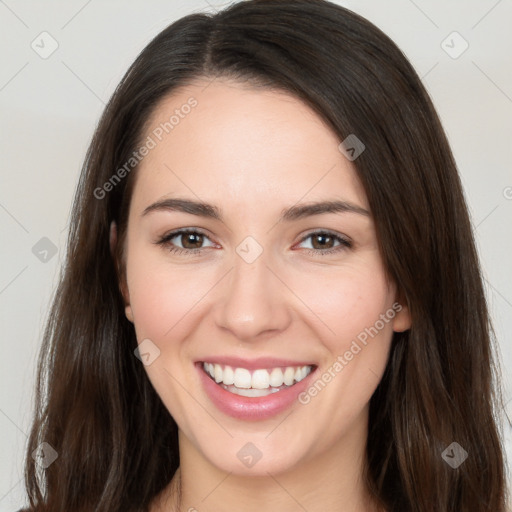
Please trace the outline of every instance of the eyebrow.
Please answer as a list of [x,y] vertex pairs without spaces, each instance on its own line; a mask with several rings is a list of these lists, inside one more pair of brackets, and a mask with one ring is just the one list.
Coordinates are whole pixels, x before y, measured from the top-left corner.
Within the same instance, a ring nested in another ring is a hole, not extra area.
[[[365,209],[348,201],[338,200],[332,200],[330,201],[312,202],[293,206],[282,210],[279,222],[285,221],[289,222],[311,216],[330,213],[351,212],[370,217],[370,213]],[[145,208],[141,216],[144,216],[155,211],[178,211],[203,217],[210,218],[223,222],[222,212],[218,207],[207,203],[181,198],[167,198],[156,202]]]

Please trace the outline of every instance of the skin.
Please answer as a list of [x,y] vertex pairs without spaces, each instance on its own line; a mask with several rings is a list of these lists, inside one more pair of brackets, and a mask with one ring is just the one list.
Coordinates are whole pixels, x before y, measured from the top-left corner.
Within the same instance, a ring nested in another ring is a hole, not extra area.
[[[146,136],[193,95],[199,103],[142,161],[137,172],[130,209],[125,247],[126,281],[121,285],[126,304],[126,316],[134,325],[139,343],[149,337],[161,353],[145,370],[152,384],[178,425],[181,467],[173,481],[152,504],[151,512],[178,510],[173,489],[182,488],[181,509],[202,512],[281,510],[365,512],[375,510],[362,481],[369,401],[385,370],[393,332],[410,328],[410,314],[404,303],[401,310],[307,405],[295,401],[291,409],[264,421],[237,420],[219,411],[206,395],[193,362],[216,354],[250,358],[272,356],[317,363],[319,376],[329,368],[365,328],[371,327],[398,299],[396,286],[388,280],[378,248],[372,217],[352,212],[326,213],[288,222],[277,222],[283,208],[320,200],[346,200],[369,211],[369,205],[353,164],[337,149],[341,141],[307,105],[285,93],[254,88],[228,80],[198,81],[167,96],[153,113]],[[146,207],[166,197],[179,197],[208,202],[222,208],[223,222],[182,212],[163,210],[141,215]],[[264,250],[250,265],[237,254],[236,247],[248,236],[252,236]],[[207,235],[195,245],[188,236],[178,236],[165,246],[155,244],[161,237],[178,228],[197,228]],[[309,234],[327,229],[353,241],[350,249],[331,239],[323,250]],[[261,451],[263,457],[251,468],[245,467],[235,454],[249,441]],[[203,252],[195,256],[170,253],[171,244],[187,248],[204,247]],[[341,248],[338,252],[322,255],[328,248]],[[112,248],[117,243],[114,225],[111,240]]]

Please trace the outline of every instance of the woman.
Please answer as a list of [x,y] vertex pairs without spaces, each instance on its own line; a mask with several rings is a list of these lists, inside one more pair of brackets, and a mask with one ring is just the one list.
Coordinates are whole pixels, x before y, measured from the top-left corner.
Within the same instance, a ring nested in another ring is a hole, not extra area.
[[215,511],[243,510],[504,512],[506,498],[504,460],[496,412],[500,406],[498,381],[494,383],[491,330],[470,222],[455,162],[435,110],[415,71],[394,43],[372,24],[348,10],[323,0],[256,0],[237,3],[213,16],[199,13],[182,18],[155,37],[129,69],[104,112],[89,149],[75,199],[66,262],[44,338],[39,369],[37,409],[27,452],[25,481],[32,511]]

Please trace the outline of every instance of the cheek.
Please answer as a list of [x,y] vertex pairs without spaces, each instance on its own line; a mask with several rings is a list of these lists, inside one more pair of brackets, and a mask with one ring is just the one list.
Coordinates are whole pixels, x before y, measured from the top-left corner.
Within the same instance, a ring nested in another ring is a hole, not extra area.
[[171,268],[162,256],[137,247],[132,247],[127,264],[127,279],[130,298],[130,303],[134,316],[134,322],[138,340],[149,338],[157,342],[176,333],[182,326],[182,322],[197,303],[212,286],[212,276],[199,270],[184,266],[175,266]]
[[[322,332],[321,341],[326,350],[321,362],[317,379],[299,398],[299,402],[312,411],[307,422],[313,432],[318,418],[335,426],[335,431],[325,432],[323,443],[327,446],[360,417],[381,379],[386,367],[393,334],[393,319],[396,313],[393,308],[394,300],[394,288],[389,286],[384,274],[377,265],[371,267],[375,272],[359,271],[344,272],[336,279],[316,280],[315,290],[306,295],[306,286],[301,293],[321,320],[317,333]],[[322,294],[317,291],[323,289]]]
[[386,313],[392,306],[394,299],[394,290],[389,285],[379,261],[375,260],[363,266],[347,268],[331,269],[325,272],[316,273],[313,278],[309,275],[304,274],[295,281],[297,294],[315,315],[318,333],[322,332],[322,341],[332,353],[341,353],[349,348],[352,341],[358,337],[364,339],[364,334],[377,324],[378,336],[388,338],[392,330],[391,316],[394,312],[390,310],[390,317],[386,322],[382,322],[381,315]]
[[145,371],[154,388],[180,425],[184,425],[193,416],[201,414],[195,410],[186,413],[189,396],[181,391],[181,386],[176,382],[184,383],[186,388],[191,388],[191,384],[185,384],[194,376],[187,352],[187,343],[180,343],[188,338],[195,312],[194,307],[211,287],[210,279],[199,272],[192,272],[175,266],[172,270],[162,257],[152,253],[145,248],[134,245],[127,260],[127,281],[130,297],[130,303],[134,317],[134,326],[138,343],[148,338],[158,348],[159,354],[150,365],[145,366]]

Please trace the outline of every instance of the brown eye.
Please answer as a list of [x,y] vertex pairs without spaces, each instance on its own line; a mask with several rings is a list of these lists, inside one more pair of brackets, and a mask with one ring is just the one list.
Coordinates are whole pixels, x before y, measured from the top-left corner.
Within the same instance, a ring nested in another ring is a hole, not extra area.
[[[181,230],[175,231],[168,234],[156,242],[157,244],[162,246],[174,253],[185,253],[191,255],[200,253],[209,247],[213,247],[214,245],[204,233],[194,229],[183,229]],[[202,246],[207,241],[211,244],[208,246]]]
[[307,252],[314,255],[325,255],[345,250],[352,247],[352,242],[346,238],[336,234],[324,231],[318,231],[305,236],[301,241],[301,243],[311,240],[309,248],[305,248]]
[[197,249],[201,248],[204,239],[204,235],[197,233],[184,233],[177,236],[181,237],[182,245],[184,249]]
[[320,233],[321,234],[316,234],[312,236],[312,244],[313,248],[318,249],[328,249],[332,248],[335,241],[334,237],[328,234]]

